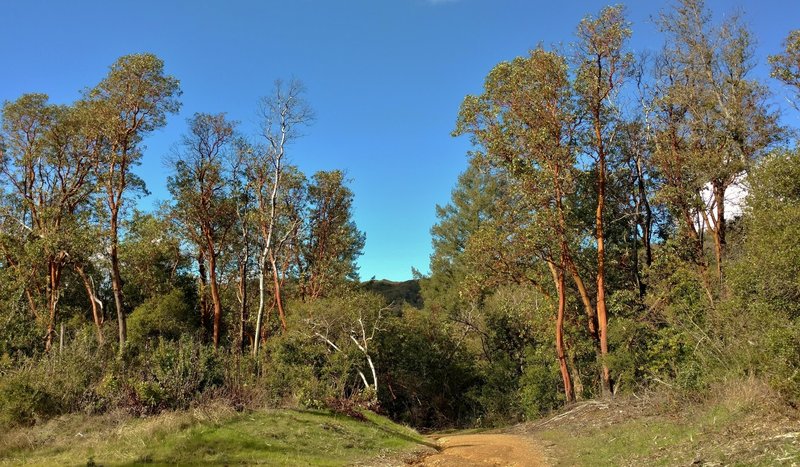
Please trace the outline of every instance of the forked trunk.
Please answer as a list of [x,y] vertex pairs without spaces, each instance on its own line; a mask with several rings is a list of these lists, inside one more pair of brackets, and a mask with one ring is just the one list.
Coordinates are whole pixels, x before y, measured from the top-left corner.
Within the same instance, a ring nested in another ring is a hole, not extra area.
[[55,330],[55,325],[57,317],[57,308],[59,288],[62,269],[62,262],[57,258],[51,258],[48,267],[48,322],[47,333],[45,337],[45,351],[49,352],[52,347]]
[[104,343],[104,338],[102,332],[102,320],[98,307],[101,303],[94,293],[94,288],[91,281],[85,272],[84,268],[80,265],[76,265],[75,268],[81,278],[91,305],[93,318],[96,330],[99,345]]

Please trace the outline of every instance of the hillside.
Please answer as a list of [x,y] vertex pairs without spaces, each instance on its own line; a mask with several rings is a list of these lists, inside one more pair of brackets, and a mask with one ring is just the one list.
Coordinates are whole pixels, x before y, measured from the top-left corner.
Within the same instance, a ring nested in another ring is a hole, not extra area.
[[58,418],[36,427],[11,430],[0,435],[0,464],[24,465],[129,464],[134,463],[185,464],[189,463],[348,466],[353,463],[390,457],[394,459],[427,447],[424,439],[412,430],[393,423],[382,417],[369,413],[363,421],[319,411],[287,410],[261,410],[238,413],[227,408],[217,407],[180,412],[169,412],[143,419],[117,414],[97,416],[70,415]]
[[399,306],[406,303],[420,310],[423,306],[423,300],[420,291],[420,285],[418,280],[410,280],[399,282],[382,279],[378,280],[373,279],[360,284],[363,290],[379,294],[385,298],[387,302]]
[[738,381],[716,387],[707,398],[693,400],[680,395],[661,392],[638,397],[627,397],[605,402],[591,401],[580,402],[550,417],[515,427],[511,432],[528,437],[544,448],[548,461],[554,465],[796,465],[800,457],[800,412],[784,404],[767,386],[755,381]]

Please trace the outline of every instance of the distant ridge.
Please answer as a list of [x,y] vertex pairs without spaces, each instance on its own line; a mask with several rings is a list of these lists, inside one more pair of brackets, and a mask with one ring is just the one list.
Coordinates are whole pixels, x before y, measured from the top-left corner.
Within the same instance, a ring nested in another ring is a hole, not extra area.
[[383,279],[378,280],[372,279],[361,283],[361,288],[364,290],[377,293],[385,297],[387,301],[395,306],[399,307],[406,303],[416,308],[421,309],[423,305],[423,300],[420,291],[419,281],[415,279],[400,282]]

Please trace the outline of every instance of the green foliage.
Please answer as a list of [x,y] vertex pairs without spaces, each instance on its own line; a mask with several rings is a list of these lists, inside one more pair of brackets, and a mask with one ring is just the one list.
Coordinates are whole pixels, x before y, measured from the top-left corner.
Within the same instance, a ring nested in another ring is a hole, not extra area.
[[187,283],[192,279],[183,275],[188,265],[188,259],[180,250],[181,238],[167,219],[161,214],[147,214],[135,211],[127,225],[126,234],[120,245],[120,260],[125,271],[129,271],[124,284],[124,295],[133,310],[147,300],[157,296],[169,294],[174,287],[181,286],[184,290],[188,290]]
[[558,368],[552,357],[552,352],[550,348],[538,347],[540,348],[529,348],[525,360],[523,373],[519,376],[518,391],[519,403],[522,414],[527,420],[532,420],[559,407],[563,402],[563,395],[560,388],[561,382]]
[[58,405],[52,394],[43,391],[36,383],[31,375],[23,371],[11,378],[4,378],[0,385],[0,426],[7,427],[21,425],[32,425],[37,422],[60,413]]
[[796,370],[800,365],[800,250],[797,240],[800,232],[800,151],[796,150],[788,152],[779,151],[766,158],[749,177],[750,190],[743,222],[745,235],[741,253],[731,265],[728,274],[728,282],[733,296],[727,310],[732,354],[736,356],[740,371],[761,375],[794,401],[800,400],[800,376]]
[[128,319],[130,345],[141,346],[149,340],[165,339],[170,340],[176,340],[185,334],[193,334],[199,328],[199,319],[191,296],[188,296],[182,289],[174,289],[165,295],[155,296],[146,301],[136,308]]
[[298,405],[310,408],[321,408],[326,398],[338,396],[335,385],[327,385],[319,380],[326,373],[330,375],[331,371],[325,371],[329,353],[324,344],[311,339],[299,332],[290,332],[275,337],[267,341],[266,352],[268,356],[264,370],[264,380],[271,403],[281,406],[287,406]]
[[95,392],[95,384],[105,372],[111,355],[106,347],[98,347],[94,339],[93,330],[87,326],[79,331],[61,355],[54,354],[24,358],[11,370],[4,372],[0,387],[0,423],[11,425],[32,424],[60,414],[77,411],[94,412],[104,409],[104,400]]
[[394,418],[414,426],[435,427],[445,426],[455,423],[471,423],[478,414],[474,403],[468,395],[476,383],[478,377],[472,356],[464,347],[460,339],[449,331],[447,323],[440,316],[406,306],[400,315],[391,317],[384,322],[379,336],[377,366],[384,389],[380,395],[381,407]]
[[[787,37],[784,44],[784,50],[779,54],[770,56],[769,61],[772,68],[771,72],[771,76],[781,81],[786,85],[795,89],[791,89],[795,93],[796,97],[800,97],[800,28],[790,32]],[[800,103],[794,100],[793,104],[797,107]]]
[[225,374],[223,368],[226,362],[223,356],[217,353],[209,346],[199,343],[187,335],[177,341],[159,340],[157,345],[150,351],[139,356],[139,372],[131,382],[137,403],[147,412],[155,412],[168,408],[173,409],[186,408],[198,399],[203,392],[222,386]]

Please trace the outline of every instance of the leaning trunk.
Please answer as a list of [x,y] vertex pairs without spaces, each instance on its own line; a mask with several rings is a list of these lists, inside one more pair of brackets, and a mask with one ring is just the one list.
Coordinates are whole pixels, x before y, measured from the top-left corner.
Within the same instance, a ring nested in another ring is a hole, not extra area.
[[568,257],[566,260],[570,273],[577,288],[587,317],[587,328],[590,336],[594,342],[599,344],[599,336],[597,328],[597,315],[583,281],[573,261]]
[[102,322],[98,307],[99,300],[94,293],[94,289],[90,280],[86,274],[83,266],[78,265],[75,268],[81,278],[91,305],[93,318],[97,334],[98,343],[103,344],[104,342],[104,338],[102,332]]
[[558,271],[558,307],[556,325],[556,347],[558,360],[564,386],[565,396],[568,403],[574,401],[574,395],[569,371],[566,359],[563,338],[563,328],[566,302],[565,297],[565,278],[563,270]]
[[216,271],[216,255],[210,247],[209,249],[209,279],[211,296],[213,307],[213,344],[215,349],[218,348],[219,344],[222,311]]
[[279,280],[277,264],[273,252],[270,252],[270,262],[272,270],[273,276],[274,295],[281,323],[282,330],[286,331],[287,327],[285,317],[281,296],[281,285]]
[[574,401],[574,394],[563,341],[563,327],[566,304],[565,289],[565,277],[563,268],[557,268],[553,263],[548,263],[555,282],[558,298],[558,304],[556,320],[555,334],[556,352],[563,383],[566,402],[570,403]]

